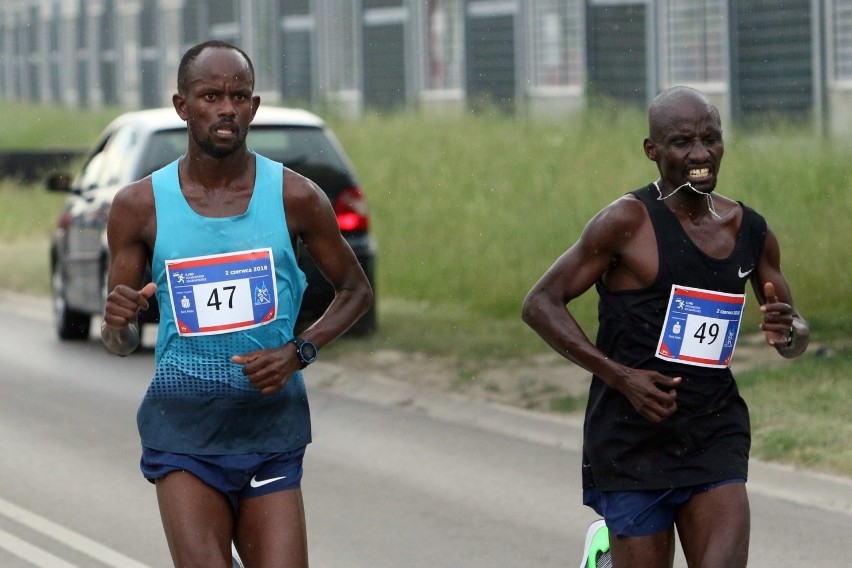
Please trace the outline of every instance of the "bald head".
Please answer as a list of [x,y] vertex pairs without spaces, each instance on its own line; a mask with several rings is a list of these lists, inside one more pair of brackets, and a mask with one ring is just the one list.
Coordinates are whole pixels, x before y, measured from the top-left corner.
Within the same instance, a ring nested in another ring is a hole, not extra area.
[[672,121],[678,119],[685,113],[694,113],[709,114],[716,120],[718,125],[721,126],[721,121],[718,110],[703,93],[693,88],[682,86],[676,86],[663,91],[654,98],[649,108],[648,114],[649,126],[649,138],[656,141],[660,140],[663,132]]

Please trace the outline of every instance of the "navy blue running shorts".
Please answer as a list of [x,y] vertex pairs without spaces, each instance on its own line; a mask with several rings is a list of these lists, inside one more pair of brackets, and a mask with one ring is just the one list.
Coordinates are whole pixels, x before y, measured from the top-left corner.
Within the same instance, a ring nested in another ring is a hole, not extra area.
[[303,471],[303,460],[306,448],[304,446],[293,451],[281,453],[254,453],[231,455],[199,455],[179,454],[159,451],[143,447],[140,464],[143,475],[152,483],[172,472],[179,471],[187,471],[221,493],[229,500],[233,513],[237,515],[239,500],[260,496],[280,491],[300,488]]
[[583,502],[603,517],[609,530],[617,536],[636,537],[647,536],[669,529],[674,525],[677,509],[694,496],[730,483],[745,483],[745,479],[737,478],[707,484],[660,490],[636,491],[599,491],[595,489],[584,489],[583,494]]

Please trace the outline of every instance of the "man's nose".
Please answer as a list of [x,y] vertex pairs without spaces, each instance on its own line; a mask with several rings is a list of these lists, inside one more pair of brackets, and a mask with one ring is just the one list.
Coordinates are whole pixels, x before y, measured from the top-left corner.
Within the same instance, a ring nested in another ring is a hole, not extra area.
[[229,97],[225,96],[226,97],[222,97],[219,105],[218,112],[220,116],[236,116],[236,105],[233,100]]
[[691,145],[689,154],[693,161],[700,162],[707,161],[710,156],[710,151],[706,145],[702,141],[698,140]]

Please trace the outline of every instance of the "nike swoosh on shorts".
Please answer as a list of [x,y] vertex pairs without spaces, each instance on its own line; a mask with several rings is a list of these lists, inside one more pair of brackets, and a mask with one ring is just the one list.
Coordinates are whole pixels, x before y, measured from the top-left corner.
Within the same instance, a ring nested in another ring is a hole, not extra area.
[[250,486],[253,488],[258,488],[266,485],[286,478],[286,476],[276,477],[263,480],[257,480],[255,475],[250,481]]

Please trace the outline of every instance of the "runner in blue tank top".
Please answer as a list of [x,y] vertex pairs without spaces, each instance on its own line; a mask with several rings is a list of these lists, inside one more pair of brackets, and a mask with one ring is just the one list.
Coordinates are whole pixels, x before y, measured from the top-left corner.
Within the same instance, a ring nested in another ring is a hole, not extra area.
[[[749,503],[745,487],[750,441],[749,413],[728,367],[735,346],[745,302],[745,287],[750,283],[763,315],[764,339],[785,358],[800,356],[808,346],[809,326],[795,308],[790,288],[781,270],[778,240],[761,216],[744,205],[714,192],[724,149],[719,112],[701,92],[679,86],[658,94],[649,111],[649,135],[644,141],[644,154],[657,164],[660,179],[615,201],[591,219],[577,242],[560,257],[531,290],[523,305],[523,319],[556,351],[593,374],[583,433],[583,501],[605,518],[613,567],[669,568],[673,562],[675,525],[689,566],[741,568],[747,563],[750,525]],[[593,345],[565,306],[594,286],[599,296],[599,330]],[[593,550],[585,561],[595,562]]]
[[[327,196],[309,180],[249,150],[244,142],[260,100],[254,93],[254,68],[246,53],[233,45],[212,40],[189,49],[180,63],[173,107],[187,125],[187,154],[151,176],[123,188],[114,199],[108,225],[110,264],[102,337],[109,350],[127,356],[140,345],[136,317],[155,293],[161,312],[153,379],[136,416],[143,445],[141,471],[155,486],[168,546],[176,566],[230,567],[232,540],[247,566],[307,566],[307,544],[301,488],[302,459],[311,435],[308,405],[301,370],[315,359],[317,351],[347,330],[372,305],[372,291],[366,277],[341,233]],[[292,336],[306,282],[293,251],[298,238],[304,242],[320,270],[337,292],[325,314],[298,337]],[[147,261],[151,261],[153,282],[143,282]]]

